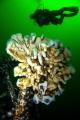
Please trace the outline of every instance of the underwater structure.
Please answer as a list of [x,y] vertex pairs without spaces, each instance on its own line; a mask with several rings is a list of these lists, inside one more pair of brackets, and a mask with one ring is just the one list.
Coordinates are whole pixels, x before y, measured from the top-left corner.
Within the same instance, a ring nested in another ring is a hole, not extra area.
[[17,81],[16,82],[16,88],[18,89],[17,96],[15,90],[15,89],[11,82],[10,76],[9,76],[8,72],[5,73],[7,77],[8,85],[7,83],[8,88],[11,98],[13,106],[12,108],[7,114],[11,120],[38,120],[37,115],[39,116],[39,109],[38,111],[39,106],[37,106],[41,103],[48,105],[53,101],[55,101],[55,96],[58,95],[62,94],[62,93],[64,90],[63,86],[67,83],[67,82],[75,72],[75,70],[73,66],[69,65],[66,61],[69,61],[71,56],[71,54],[70,50],[66,47],[64,47],[62,43],[58,40],[53,40],[42,35],[39,37],[36,36],[36,34],[32,33],[30,35],[26,35],[23,39],[22,34],[18,33],[11,36],[11,38],[7,43],[6,52],[11,56],[11,60],[17,62],[14,68],[14,77],[18,77]]

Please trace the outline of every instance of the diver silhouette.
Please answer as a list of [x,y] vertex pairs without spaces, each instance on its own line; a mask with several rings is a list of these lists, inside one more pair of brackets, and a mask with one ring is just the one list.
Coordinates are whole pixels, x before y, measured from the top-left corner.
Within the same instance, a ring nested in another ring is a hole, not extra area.
[[[40,9],[37,9],[34,14],[32,14],[30,15],[30,19],[34,19],[35,21],[39,26],[48,25],[51,23],[57,25],[58,24],[62,24],[64,17],[71,17],[77,15],[77,14],[79,10],[79,9],[80,8],[76,7],[72,6],[74,7],[64,7],[58,10],[55,10],[51,11],[47,9],[42,9],[44,10]],[[68,14],[66,13],[65,12],[65,11],[72,12]],[[57,17],[60,16],[60,18]]]

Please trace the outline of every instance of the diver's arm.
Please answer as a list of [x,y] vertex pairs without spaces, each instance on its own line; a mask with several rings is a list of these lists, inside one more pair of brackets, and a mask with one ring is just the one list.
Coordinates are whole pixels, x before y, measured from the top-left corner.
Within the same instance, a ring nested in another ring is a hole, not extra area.
[[39,14],[43,14],[42,13],[43,10],[39,9],[37,10],[32,14],[30,15],[30,19],[36,19]]

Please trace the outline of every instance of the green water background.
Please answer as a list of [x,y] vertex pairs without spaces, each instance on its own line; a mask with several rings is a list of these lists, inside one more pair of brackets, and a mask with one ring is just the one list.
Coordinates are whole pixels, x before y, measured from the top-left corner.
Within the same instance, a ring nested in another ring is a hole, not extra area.
[[[0,56],[5,55],[6,57],[10,57],[8,56],[5,50],[6,46],[6,44],[11,35],[17,33],[21,33],[24,35],[22,36],[29,35],[31,34],[29,33],[36,33],[38,37],[39,36],[44,33],[45,37],[48,37],[54,40],[55,39],[59,39],[64,45],[69,47],[72,53],[72,56],[70,62],[75,68],[76,69],[76,73],[73,76],[67,83],[65,86],[65,90],[63,94],[59,97],[56,97],[56,101],[47,106],[46,105],[42,105],[41,109],[42,115],[41,113],[42,119],[40,120],[45,120],[62,119],[62,120],[65,119],[71,120],[74,118],[77,120],[79,117],[80,119],[79,113],[80,115],[80,10],[79,12],[76,16],[65,18],[64,19],[63,23],[60,25],[51,25],[40,27],[36,24],[34,24],[33,19],[32,21],[29,17],[30,14],[34,13],[34,12],[41,3],[44,3],[44,8],[46,9],[53,10],[57,10],[63,7],[78,6],[80,9],[80,0],[0,0]],[[42,8],[42,7],[43,6],[39,7]]]

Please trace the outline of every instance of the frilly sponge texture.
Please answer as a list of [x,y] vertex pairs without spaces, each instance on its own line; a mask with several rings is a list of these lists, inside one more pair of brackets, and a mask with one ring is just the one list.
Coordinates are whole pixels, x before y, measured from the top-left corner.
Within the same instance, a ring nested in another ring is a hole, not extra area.
[[30,34],[32,35],[26,35],[23,39],[22,34],[18,34],[12,35],[10,41],[8,41],[6,50],[8,54],[12,57],[12,59],[18,60],[19,62],[18,67],[17,65],[14,69],[14,76],[20,76],[22,77],[17,80],[17,86],[22,89],[26,89],[26,87],[32,87],[34,92],[34,94],[33,101],[37,104],[40,102],[44,103],[47,105],[52,101],[54,101],[56,95],[60,95],[63,91],[63,84],[66,84],[67,80],[70,79],[72,74],[75,73],[75,69],[70,65],[68,65],[65,61],[70,59],[71,53],[67,47],[64,47],[62,43],[58,40],[54,40],[47,38],[44,37],[44,35],[41,35],[41,37],[35,37],[37,36],[33,33]]

